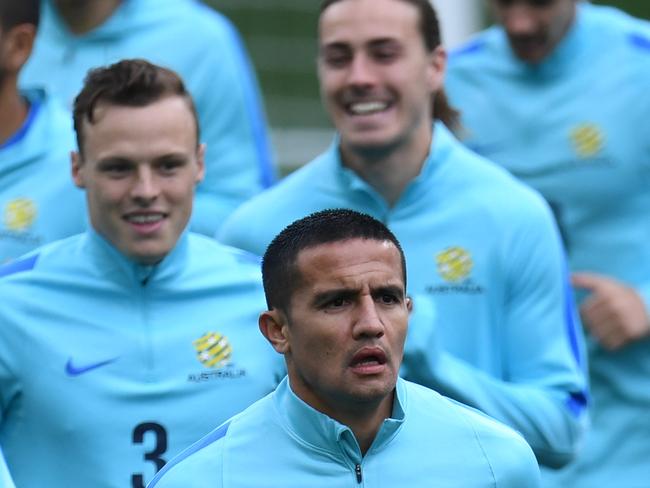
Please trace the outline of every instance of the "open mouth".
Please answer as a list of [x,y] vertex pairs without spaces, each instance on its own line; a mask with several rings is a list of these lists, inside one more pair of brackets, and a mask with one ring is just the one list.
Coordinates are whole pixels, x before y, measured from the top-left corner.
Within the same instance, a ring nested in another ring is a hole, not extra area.
[[382,369],[387,362],[386,354],[379,348],[364,348],[353,356],[350,366],[353,370],[361,372],[372,373]]
[[366,102],[359,102],[351,103],[346,105],[347,111],[352,115],[369,115],[385,111],[389,108],[389,103],[381,101],[368,101]]
[[124,215],[123,218],[130,226],[133,230],[142,235],[153,235],[162,227],[164,222],[167,218],[168,214],[160,212],[149,212],[145,213],[139,212],[135,212]]

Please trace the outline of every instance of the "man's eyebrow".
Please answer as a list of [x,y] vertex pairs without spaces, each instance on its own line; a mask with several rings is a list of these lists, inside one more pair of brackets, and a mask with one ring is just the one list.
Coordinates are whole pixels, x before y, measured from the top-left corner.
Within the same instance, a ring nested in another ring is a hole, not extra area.
[[313,298],[312,303],[316,305],[324,304],[334,299],[339,298],[349,298],[353,297],[359,293],[359,289],[357,288],[342,287],[342,288],[329,289],[321,292],[317,292]]
[[394,295],[402,299],[405,295],[405,291],[402,285],[384,285],[373,288],[372,288],[371,292],[373,296],[384,294],[389,294]]
[[399,47],[400,43],[397,39],[389,37],[384,37],[386,38],[381,38],[373,39],[367,43],[370,47],[382,47],[386,45],[395,45]]
[[[312,302],[317,305],[326,303],[334,299],[344,298],[351,298],[359,294],[360,288],[342,287],[341,288],[329,289],[321,292],[317,292],[313,298]],[[390,294],[402,298],[406,295],[402,285],[396,285],[388,284],[375,287],[371,289],[372,296],[376,296],[384,294]]]
[[319,51],[320,53],[324,52],[328,50],[350,50],[350,44],[343,41],[333,41],[324,43],[319,46]]
[[170,162],[183,162],[188,160],[188,155],[182,152],[175,152],[161,155],[156,157],[153,161],[156,163],[172,161]]
[[133,164],[132,160],[126,157],[117,155],[115,156],[108,156],[104,158],[97,160],[97,166],[102,167],[108,166],[114,164]]
[[[366,45],[372,48],[377,47],[381,47],[387,45],[400,45],[399,40],[391,37],[382,37],[378,38],[372,39],[366,42]],[[324,51],[329,49],[336,50],[351,50],[351,44],[347,42],[334,40],[334,41],[324,43],[320,45],[319,51]]]

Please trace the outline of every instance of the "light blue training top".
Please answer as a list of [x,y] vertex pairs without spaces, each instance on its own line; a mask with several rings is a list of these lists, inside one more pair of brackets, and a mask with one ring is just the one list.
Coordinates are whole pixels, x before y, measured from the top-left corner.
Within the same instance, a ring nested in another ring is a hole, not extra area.
[[[487,30],[451,56],[447,88],[452,103],[462,110],[466,145],[500,164],[543,194],[554,209],[564,237],[572,271],[586,271],[609,276],[634,288],[644,300],[650,316],[650,24],[613,9],[579,2],[576,21],[558,48],[539,65],[524,64],[513,55],[503,30],[497,27]],[[609,352],[589,337],[589,359],[593,402],[592,427],[578,462],[560,474],[554,484],[559,487],[624,486],[628,488],[648,487],[650,480],[650,338],[636,342],[616,352]]]
[[28,90],[21,93],[30,106],[27,118],[20,129],[0,146],[0,264],[8,262],[44,244],[85,231],[86,226],[86,206],[83,192],[74,186],[71,174],[70,152],[76,148],[72,125],[72,119],[65,109],[41,90]]
[[259,332],[257,318],[265,306],[257,258],[196,234],[183,234],[175,248],[156,266],[141,266],[127,259],[93,230],[42,248],[0,269],[0,360],[0,443],[17,486],[58,488],[83,487],[143,488],[166,461],[233,415],[273,390],[285,373],[283,361]]
[[143,58],[174,70],[182,77],[193,98],[198,112],[202,141],[207,143],[205,180],[199,185],[191,224],[192,230],[212,236],[225,217],[241,203],[272,183],[275,175],[262,104],[255,76],[241,40],[235,28],[225,17],[198,1],[192,0],[123,0],[118,8],[102,25],[79,37],[71,33],[50,0],[42,0],[42,14],[34,50],[20,77],[21,86],[44,85],[50,92],[59,96],[71,107],[89,69],[128,58]]
[[5,462],[3,454],[0,448],[0,488],[16,488]]
[[430,152],[418,177],[411,182],[393,207],[355,173],[344,167],[340,159],[337,141],[323,155],[292,174],[271,189],[241,206],[223,226],[221,237],[225,243],[261,254],[274,236],[289,223],[312,212],[328,208],[349,208],[370,214],[387,224],[400,241],[406,255],[409,293],[414,296],[415,311],[411,317],[402,372],[404,377],[432,388],[449,397],[479,409],[521,432],[533,449],[541,463],[556,466],[567,463],[576,453],[585,421],[586,383],[582,369],[581,337],[574,321],[574,312],[568,290],[563,252],[551,214],[543,199],[496,166],[462,147],[442,124],[436,124]]
[[403,380],[398,380],[392,415],[384,420],[369,450],[363,455],[351,429],[314,409],[296,396],[285,379],[274,392],[218,428],[170,462],[156,477],[148,488],[229,488],[302,487],[319,488],[358,487],[463,487],[530,488],[539,486],[539,470],[531,449],[518,434],[478,412],[447,399],[428,389]]

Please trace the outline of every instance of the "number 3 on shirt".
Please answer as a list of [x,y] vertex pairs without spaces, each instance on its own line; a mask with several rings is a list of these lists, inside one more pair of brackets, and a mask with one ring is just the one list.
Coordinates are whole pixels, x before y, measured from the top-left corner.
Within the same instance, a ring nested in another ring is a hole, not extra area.
[[[156,472],[163,468],[166,462],[161,456],[167,451],[167,433],[165,428],[158,423],[150,422],[146,422],[138,425],[133,429],[132,440],[134,444],[143,444],[144,440],[145,434],[149,433],[153,433],[155,440],[154,448],[144,454],[145,461],[154,463],[156,467]],[[132,488],[145,488],[146,484],[142,474],[132,474]]]

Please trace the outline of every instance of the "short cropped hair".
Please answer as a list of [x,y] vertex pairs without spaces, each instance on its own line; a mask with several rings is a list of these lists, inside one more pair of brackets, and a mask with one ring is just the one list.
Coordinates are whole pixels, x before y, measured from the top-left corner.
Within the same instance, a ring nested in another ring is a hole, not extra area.
[[170,69],[155,65],[143,59],[127,59],[105,67],[96,68],[89,71],[84,81],[84,85],[74,102],[73,113],[74,126],[79,152],[83,155],[83,144],[84,140],[83,125],[84,120],[90,124],[94,123],[94,111],[99,104],[105,104],[132,107],[144,107],[168,97],[179,96],[185,99],[195,121],[197,141],[198,146],[200,134],[198,118],[194,104],[191,97],[179,75]]
[[356,239],[370,240],[383,242],[388,241],[395,245],[400,254],[404,286],[406,286],[406,263],[404,253],[399,242],[393,233],[381,222],[368,215],[347,209],[329,209],[314,213],[292,223],[283,230],[272,240],[263,257],[262,265],[263,283],[268,309],[278,309],[288,314],[292,295],[302,280],[297,263],[299,252],[324,244]]
[[0,25],[3,30],[8,30],[20,24],[32,24],[37,26],[39,22],[40,12],[40,0],[0,0]]
[[[441,35],[440,26],[436,12],[430,0],[396,0],[410,4],[417,8],[419,15],[419,30],[427,52],[433,52],[441,43]],[[460,123],[460,115],[458,111],[451,106],[446,95],[445,91],[441,88],[434,96],[432,103],[432,112],[434,119],[440,120],[451,129],[455,129],[459,127]],[[320,7],[320,15],[333,4],[338,3],[345,0],[322,0]]]

